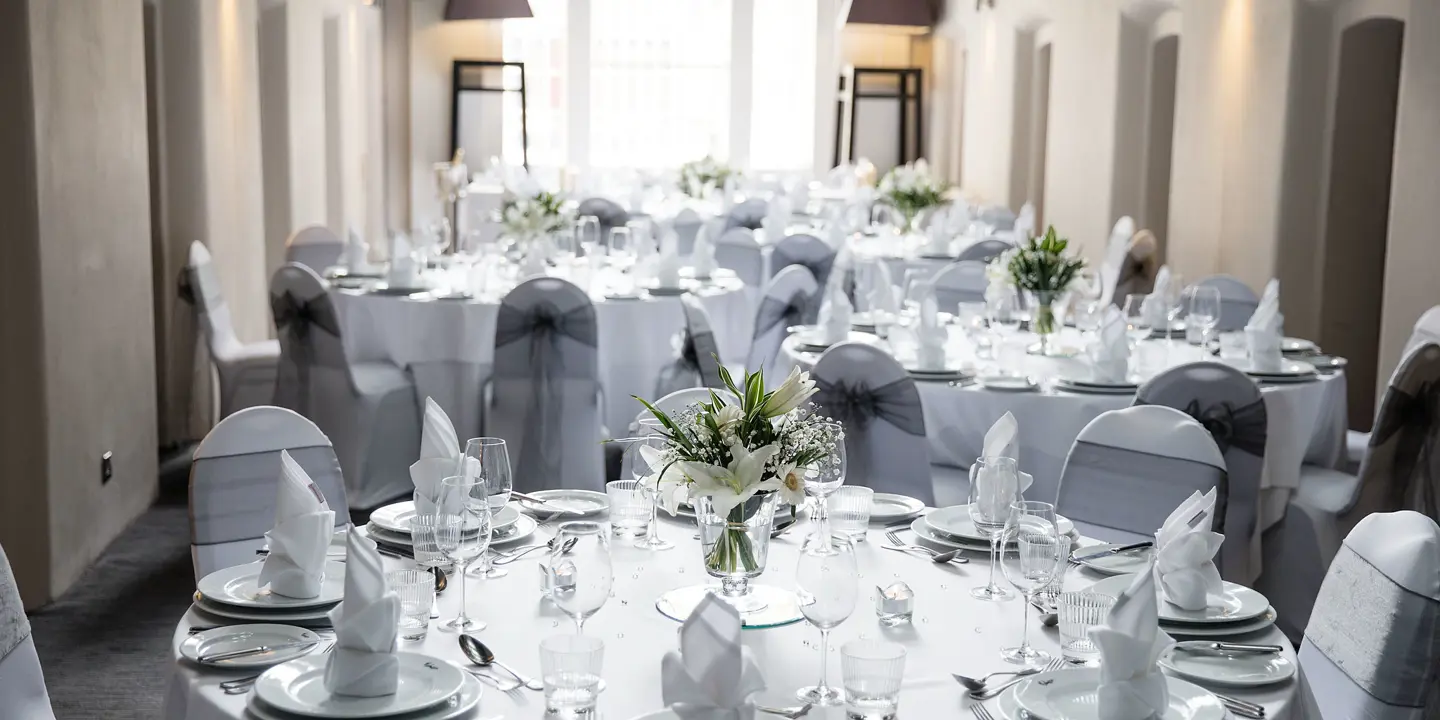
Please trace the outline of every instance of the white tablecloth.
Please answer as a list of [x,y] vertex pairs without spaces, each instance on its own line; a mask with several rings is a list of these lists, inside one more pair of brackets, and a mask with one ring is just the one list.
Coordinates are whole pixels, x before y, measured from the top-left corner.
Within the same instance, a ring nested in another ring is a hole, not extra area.
[[[984,582],[987,568],[983,554],[975,554],[970,565],[938,566],[921,557],[879,549],[884,535],[872,528],[868,542],[858,545],[861,597],[854,614],[831,633],[830,684],[841,686],[839,646],[855,638],[888,639],[906,646],[908,654],[900,703],[902,718],[968,718],[970,702],[949,673],[977,676],[1014,668],[1000,660],[999,649],[1017,644],[1021,630],[1021,602],[988,603],[972,599],[968,590]],[[665,520],[660,533],[678,547],[654,554],[617,541],[612,543],[615,583],[612,598],[586,625],[586,633],[605,641],[604,676],[608,687],[599,700],[601,717],[625,720],[661,708],[660,664],[665,651],[677,648],[677,623],[662,616],[653,606],[657,596],[668,590],[705,581],[698,541],[693,539],[694,525]],[[526,559],[512,565],[508,576],[492,580],[469,580],[469,605],[472,616],[489,623],[479,635],[499,658],[531,676],[539,676],[538,643],[545,635],[573,633],[573,623],[550,603],[539,599],[536,562]],[[764,703],[794,706],[793,690],[815,682],[819,667],[818,632],[802,622],[781,628],[745,632],[742,639],[754,653],[768,684]],[[245,695],[223,695],[218,683],[249,673],[203,669],[179,658],[178,649],[191,625],[213,623],[192,610],[181,619],[174,636],[175,665],[166,703],[166,719],[225,720],[244,717]],[[887,630],[878,625],[873,604],[873,587],[904,580],[916,592],[916,611],[911,625]],[[541,693],[504,694],[487,687],[476,718],[516,720],[542,717],[545,703]],[[758,582],[792,589],[804,524],[772,542],[767,569]],[[1251,690],[1215,688],[1222,692],[1265,705],[1269,720],[1283,720],[1291,714],[1297,682],[1293,681]],[[454,634],[437,631],[435,620],[426,640],[401,643],[401,650],[420,652],[464,664]],[[1041,628],[1032,610],[1027,616],[1032,644],[1053,654],[1060,651],[1057,630]],[[1273,627],[1239,639],[1281,645],[1292,662],[1296,659],[1280,632]],[[1080,589],[1102,578],[1088,570],[1070,570],[1065,588]],[[459,594],[453,584],[440,599],[442,621],[455,615]],[[840,720],[843,708],[816,709],[808,717],[818,720]],[[386,567],[400,567],[404,561],[385,558]],[[986,704],[994,714],[996,700]]]
[[[481,435],[481,388],[492,367],[498,302],[491,300],[413,300],[406,297],[369,294],[348,290],[332,290],[348,358],[353,362],[385,360],[412,372],[422,409],[426,396],[433,397],[450,416],[461,439]],[[684,329],[684,318],[678,297],[644,297],[640,299],[595,301],[599,342],[599,371],[605,399],[602,419],[611,433],[623,433],[641,408],[631,395],[652,398],[660,369],[675,359],[674,337]],[[732,278],[722,285],[711,285],[696,293],[708,313],[722,357],[728,361],[742,360],[749,346],[752,309],[740,283]]]

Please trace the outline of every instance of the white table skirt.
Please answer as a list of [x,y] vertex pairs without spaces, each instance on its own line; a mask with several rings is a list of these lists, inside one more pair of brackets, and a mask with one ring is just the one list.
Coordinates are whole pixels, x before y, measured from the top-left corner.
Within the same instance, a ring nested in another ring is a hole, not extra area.
[[[481,389],[493,366],[495,328],[499,304],[493,301],[421,300],[332,289],[348,358],[353,362],[386,360],[412,372],[422,409],[426,396],[433,397],[450,416],[461,439],[481,435]],[[604,300],[595,302],[599,341],[599,372],[605,400],[602,420],[612,433],[623,433],[641,408],[631,395],[652,398],[659,371],[676,356],[673,340],[684,328],[684,318],[678,297],[647,297],[636,300]],[[722,357],[728,361],[742,360],[749,346],[752,311],[750,301],[737,280],[724,286],[710,286],[697,294],[709,315]]]
[[[858,546],[860,599],[852,616],[831,633],[829,679],[836,688],[841,685],[839,646],[855,638],[886,639],[905,645],[908,653],[899,709],[903,717],[944,718],[971,717],[963,690],[948,674],[976,676],[1011,668],[998,657],[1001,648],[1017,644],[1021,630],[1021,602],[986,603],[970,598],[969,589],[984,582],[987,568],[984,554],[973,554],[970,565],[938,566],[921,557],[880,550],[883,535],[872,528],[868,542]],[[699,545],[693,538],[694,524],[665,520],[660,533],[678,547],[656,554],[619,542],[612,542],[615,582],[612,598],[586,625],[586,633],[605,641],[604,674],[608,687],[600,699],[600,717],[627,720],[662,707],[660,664],[664,653],[677,647],[677,623],[659,614],[653,602],[664,591],[705,581]],[[507,577],[468,581],[470,614],[489,624],[479,635],[498,655],[527,675],[539,676],[538,641],[547,635],[573,633],[573,623],[550,603],[539,599],[536,562],[526,559],[512,565]],[[781,628],[744,632],[743,641],[751,648],[766,679],[765,703],[794,705],[793,690],[814,683],[819,668],[818,632],[802,622]],[[244,717],[245,695],[223,695],[218,683],[249,673],[203,669],[179,658],[178,649],[191,625],[215,622],[195,615],[193,609],[181,619],[174,636],[174,671],[166,701],[166,719],[227,720]],[[873,601],[874,586],[904,580],[916,593],[916,612],[911,625],[886,630],[877,623]],[[542,717],[544,704],[541,692],[508,695],[487,687],[476,718],[516,720]],[[457,612],[459,592],[453,583],[440,600],[440,616],[423,642],[401,642],[401,650],[420,652],[464,664],[454,635],[434,629]],[[792,589],[803,525],[772,542],[767,569],[758,582]],[[1215,690],[1265,705],[1267,719],[1282,720],[1290,716],[1297,684],[1294,680],[1250,690],[1219,688]],[[1057,630],[1041,628],[1033,612],[1026,616],[1033,645],[1055,655],[1060,651]],[[1296,659],[1279,631],[1272,627],[1239,640],[1282,645],[1292,662]],[[1102,578],[1089,570],[1070,570],[1065,588],[1080,589]],[[818,720],[843,719],[843,708],[814,709],[809,716]],[[384,558],[386,568],[400,568],[405,561]]]

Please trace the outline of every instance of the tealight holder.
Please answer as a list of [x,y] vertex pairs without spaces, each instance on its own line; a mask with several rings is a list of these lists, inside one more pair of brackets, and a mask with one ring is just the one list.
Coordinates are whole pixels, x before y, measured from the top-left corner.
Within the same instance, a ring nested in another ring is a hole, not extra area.
[[886,587],[877,587],[876,604],[876,611],[878,619],[881,625],[887,627],[893,627],[911,622],[914,611],[914,594],[910,587],[904,582],[896,582]]

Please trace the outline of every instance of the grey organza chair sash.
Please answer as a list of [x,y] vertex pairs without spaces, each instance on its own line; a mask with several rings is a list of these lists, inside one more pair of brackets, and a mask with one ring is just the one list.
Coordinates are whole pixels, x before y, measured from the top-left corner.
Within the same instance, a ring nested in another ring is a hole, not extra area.
[[762,199],[752,198],[739,203],[727,213],[725,225],[725,229],[738,227],[755,230],[760,228],[768,210],[768,203]]
[[1310,648],[1319,653],[1368,695],[1385,705],[1427,709],[1426,717],[1435,717],[1440,711],[1433,699],[1437,697],[1437,668],[1440,658],[1440,601],[1404,588],[1346,545],[1342,546],[1327,573],[1306,631],[1301,654],[1302,669],[1310,666],[1305,661]]
[[717,265],[734,271],[747,286],[758,291],[764,284],[764,271],[765,259],[762,251],[749,230],[742,228],[728,230],[716,241],[715,254]]
[[783,324],[787,327],[803,323],[803,314],[809,299],[802,293],[797,293],[788,298],[764,297],[757,311],[753,337],[759,339]]
[[[192,545],[202,546],[261,538],[274,524],[276,489],[281,467],[279,450],[197,459],[192,470],[190,492],[190,511],[192,515]],[[323,494],[335,514],[336,528],[349,523],[347,497],[339,463],[331,447],[315,446],[287,449],[291,457],[303,468]]]
[[290,290],[272,291],[270,299],[272,313],[282,348],[277,374],[275,404],[293,410],[308,417],[310,413],[312,368],[323,367],[348,372],[340,337],[341,332],[338,317],[331,298],[323,293],[307,299]]
[[594,306],[587,302],[565,310],[546,298],[527,306],[512,304],[508,296],[500,307],[497,320],[495,373],[498,378],[527,379],[531,396],[524,406],[520,424],[523,434],[517,463],[528,475],[538,478],[559,478],[562,474],[562,424],[566,421],[564,400],[567,380],[580,379],[596,385],[597,326]]
[[[929,503],[932,496],[925,446],[921,443],[918,465],[914,451],[896,442],[895,434],[884,431],[886,426],[922,440],[926,434],[922,405],[913,379],[905,377],[873,387],[863,380],[846,381],[815,377],[817,392],[812,399],[821,412],[842,424],[846,431],[847,475],[851,482],[884,491],[906,492]],[[899,484],[905,487],[888,487],[887,484]]]
[[1428,343],[1412,351],[1394,377],[1384,397],[1361,471],[1361,498],[1356,507],[1346,513],[1344,525],[1349,526],[1371,512],[1413,510],[1440,522],[1440,454],[1437,441],[1440,437],[1440,345]]
[[580,203],[576,211],[576,216],[595,216],[604,232],[616,227],[623,227],[629,219],[629,213],[617,203],[606,198],[589,198]]
[[[1225,471],[1207,464],[1179,458],[1076,440],[1066,461],[1059,490],[1057,510],[1071,519],[1105,527],[1152,537],[1171,512],[1193,492],[1206,492],[1225,483]],[[1224,533],[1225,507],[1217,502],[1214,531]]]
[[794,235],[776,244],[771,256],[772,275],[790,265],[800,265],[809,270],[821,288],[825,288],[836,258],[836,253],[816,237],[805,235]]

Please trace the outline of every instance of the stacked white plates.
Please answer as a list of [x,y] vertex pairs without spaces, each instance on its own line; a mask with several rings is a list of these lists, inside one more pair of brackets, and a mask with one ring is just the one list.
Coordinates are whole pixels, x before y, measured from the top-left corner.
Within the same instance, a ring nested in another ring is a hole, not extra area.
[[[410,521],[416,514],[413,501],[404,501],[379,508],[372,512],[367,530],[374,539],[395,545],[412,546]],[[507,505],[492,517],[491,545],[505,545],[527,537],[535,531],[539,524],[534,519],[524,515],[511,505]]]
[[[1024,718],[1043,718],[1047,720],[1101,720],[1098,708],[1098,689],[1101,671],[1097,668],[1081,668],[1044,672],[1031,676],[1000,696],[1000,715],[1006,720],[1020,720]],[[1228,716],[1223,702],[1212,693],[1184,680],[1169,678],[1167,682],[1168,706],[1159,716],[1160,720],[1225,720]]]
[[908,364],[903,367],[911,377],[918,381],[946,381],[967,380],[972,378],[973,374],[969,372],[958,362],[948,362],[945,368],[922,368]]
[[[190,635],[180,646],[180,654],[193,662],[223,668],[264,668],[308,654],[327,641],[312,630],[284,624],[261,623],[217,627]],[[261,647],[276,648],[267,652],[211,661],[211,657]]]
[[[1264,595],[1248,587],[1225,581],[1223,595],[1219,601],[1204,609],[1193,611],[1180,608],[1164,600],[1162,594],[1158,603],[1160,628],[1172,636],[1224,638],[1262,630],[1272,626],[1277,615]],[[1133,573],[1104,579],[1091,586],[1090,591],[1117,597],[1126,590],[1134,579]]]
[[[953,549],[984,551],[990,550],[990,540],[978,531],[970,517],[969,504],[937,509],[927,515],[913,519],[911,529],[919,537],[934,544]],[[1057,523],[1061,532],[1072,537],[1075,531],[1073,522],[1066,518],[1057,515]]]
[[872,496],[870,522],[881,524],[887,524],[912,518],[919,514],[924,508],[924,503],[918,499],[900,494],[875,492]]
[[1054,382],[1055,389],[1070,393],[1085,394],[1124,395],[1134,395],[1138,390],[1138,384],[1127,380],[1115,382],[1098,380],[1086,378],[1057,378]]
[[319,596],[312,598],[292,598],[274,593],[267,587],[260,587],[258,580],[264,562],[258,562],[221,569],[206,576],[198,582],[194,602],[197,609],[220,618],[267,623],[328,624],[328,612],[344,598],[345,563],[327,560]]
[[1125,544],[1114,543],[1093,545],[1077,549],[1072,554],[1072,560],[1081,565],[1106,575],[1117,575],[1138,573],[1148,568],[1154,557],[1153,546],[1122,552],[1098,554],[1105,550],[1118,549]]
[[1294,677],[1297,663],[1283,652],[1233,652],[1212,650],[1207,647],[1212,641],[1199,640],[1178,643],[1164,650],[1157,663],[1167,671],[1199,682],[1232,687],[1256,687],[1282,682]]
[[324,677],[327,655],[301,657],[267,670],[257,681],[247,703],[247,710],[261,720],[294,720],[298,718],[323,718],[340,719],[404,717],[408,720],[446,720],[468,716],[479,703],[482,689],[477,680],[451,663],[424,655],[398,652],[399,680],[396,694],[377,697],[351,697],[332,694],[325,688]]
[[557,509],[570,511],[561,518],[580,519],[594,516],[609,510],[609,499],[606,493],[591,490],[575,489],[554,489],[550,490],[531,491],[528,495],[544,502],[544,505],[534,505],[522,499],[518,500],[522,507],[534,513],[548,515],[558,511]]
[[1299,383],[1308,382],[1318,379],[1318,374],[1314,365],[1307,362],[1285,358],[1275,368],[1257,368],[1248,360],[1240,360],[1232,361],[1233,365],[1257,381],[1267,383]]
[[[822,353],[834,344],[840,344],[826,341],[823,329],[817,326],[806,326],[795,331],[796,349],[803,352]],[[878,337],[873,334],[851,330],[841,342],[858,342],[873,344],[878,341]]]
[[983,375],[977,377],[976,381],[984,388],[988,390],[1007,392],[1031,392],[1039,390],[1040,386],[1038,381],[1032,377],[1003,375]]
[[1281,352],[1287,354],[1292,354],[1318,352],[1319,348],[1314,342],[1301,338],[1283,337],[1280,344]]

